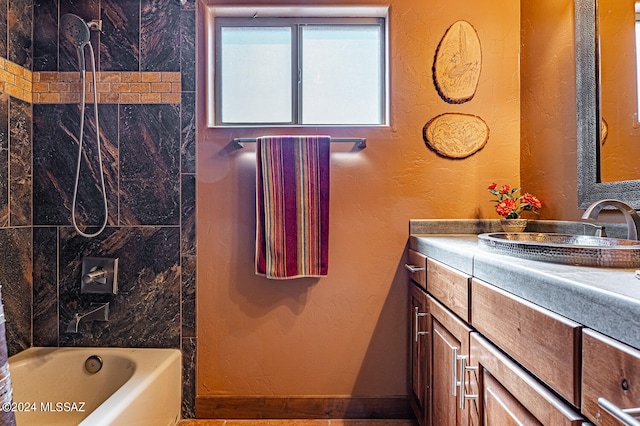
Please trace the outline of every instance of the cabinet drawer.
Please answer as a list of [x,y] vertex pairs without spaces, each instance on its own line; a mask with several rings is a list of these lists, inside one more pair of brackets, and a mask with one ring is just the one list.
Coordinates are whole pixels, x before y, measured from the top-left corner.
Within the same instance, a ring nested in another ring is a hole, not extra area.
[[598,425],[608,425],[617,426],[623,423],[616,420],[604,409],[598,406],[598,398],[604,398],[622,409],[636,408],[640,407],[640,351],[591,330],[585,329],[583,335],[582,412],[591,420]]
[[576,407],[580,407],[580,349],[581,325],[490,285],[474,279],[471,288],[471,324],[479,331],[532,373],[553,388]]
[[423,255],[415,250],[409,249],[408,254],[407,264],[405,266],[409,273],[410,278],[417,283],[424,289],[426,289],[426,278],[427,258]]
[[441,302],[444,305],[465,321],[469,322],[469,276],[457,270],[443,264],[432,259],[427,259],[427,278],[428,292]]

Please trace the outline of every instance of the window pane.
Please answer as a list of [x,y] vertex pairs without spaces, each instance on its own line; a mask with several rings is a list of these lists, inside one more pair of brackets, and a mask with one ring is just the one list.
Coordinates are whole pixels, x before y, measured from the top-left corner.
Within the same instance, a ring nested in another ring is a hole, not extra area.
[[221,81],[222,123],[288,123],[292,121],[291,54],[291,27],[221,27]]
[[304,124],[381,124],[382,116],[381,32],[381,26],[306,26],[302,28],[302,115]]

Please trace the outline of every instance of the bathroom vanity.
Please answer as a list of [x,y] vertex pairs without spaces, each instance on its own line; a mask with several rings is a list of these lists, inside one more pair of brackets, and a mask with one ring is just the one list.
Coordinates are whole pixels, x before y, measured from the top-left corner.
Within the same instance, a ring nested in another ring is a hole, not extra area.
[[[476,234],[500,231],[497,221],[416,221],[411,221],[408,259],[409,283],[410,401],[420,425],[505,425],[510,424],[581,425],[585,424],[610,425],[632,424],[617,420],[609,411],[617,411],[620,417],[633,415],[634,411],[621,411],[640,407],[640,281],[634,277],[634,269],[615,269],[572,266],[524,259],[489,252],[478,247]],[[579,223],[536,221],[530,225],[542,232],[560,231],[576,233],[588,231]]]

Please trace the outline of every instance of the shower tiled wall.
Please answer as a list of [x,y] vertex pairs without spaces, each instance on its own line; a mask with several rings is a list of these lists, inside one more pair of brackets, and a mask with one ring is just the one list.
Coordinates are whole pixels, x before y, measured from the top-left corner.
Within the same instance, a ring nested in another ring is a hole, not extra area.
[[[28,346],[109,346],[181,348],[183,353],[183,417],[194,417],[196,332],[195,318],[195,0],[182,4],[177,0],[17,0],[0,0],[0,26],[9,24],[5,58],[33,72],[33,104],[3,94],[0,98],[0,177],[0,209],[0,249],[5,261],[0,261],[0,276],[7,280],[3,289],[7,315],[20,318],[7,324],[12,354]],[[87,102],[84,141],[76,216],[80,224],[100,224],[103,219],[96,134],[100,134],[108,207],[108,227],[96,238],[79,237],[70,225],[81,108],[70,96],[40,98],[34,94],[45,87],[35,85],[40,76],[68,81],[77,69],[76,50],[58,34],[58,16],[72,12],[86,20],[102,19],[102,33],[92,32],[92,45],[96,51],[101,77],[141,75],[140,80],[170,74],[173,85],[172,97],[161,98],[146,96],[111,96],[109,84],[98,87],[100,101],[97,121],[92,104]],[[79,288],[82,257],[119,257],[118,296],[80,295]],[[81,324],[79,334],[67,334],[66,328],[73,315],[95,302],[110,302],[110,322]],[[11,28],[13,12],[21,24]],[[33,21],[33,40],[29,38]]]
[[[3,83],[0,95],[0,285],[2,285],[2,300],[5,308],[7,339],[9,354],[13,354],[31,346],[32,324],[32,230],[32,106],[27,97],[13,97],[23,91]],[[16,74],[24,74],[23,69],[29,74],[32,67],[31,40],[32,16],[32,6],[30,0],[0,0],[0,55],[4,61],[2,77],[16,84]]]

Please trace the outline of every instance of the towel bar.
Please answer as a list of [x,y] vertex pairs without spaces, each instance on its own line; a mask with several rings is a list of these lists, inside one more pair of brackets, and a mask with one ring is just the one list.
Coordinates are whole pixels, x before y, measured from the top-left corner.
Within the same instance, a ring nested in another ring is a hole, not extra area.
[[[355,143],[358,149],[365,149],[367,146],[366,142],[366,138],[331,138],[331,142],[340,142]],[[233,138],[229,146],[233,149],[239,149],[244,148],[244,143],[255,143],[257,138]]]

